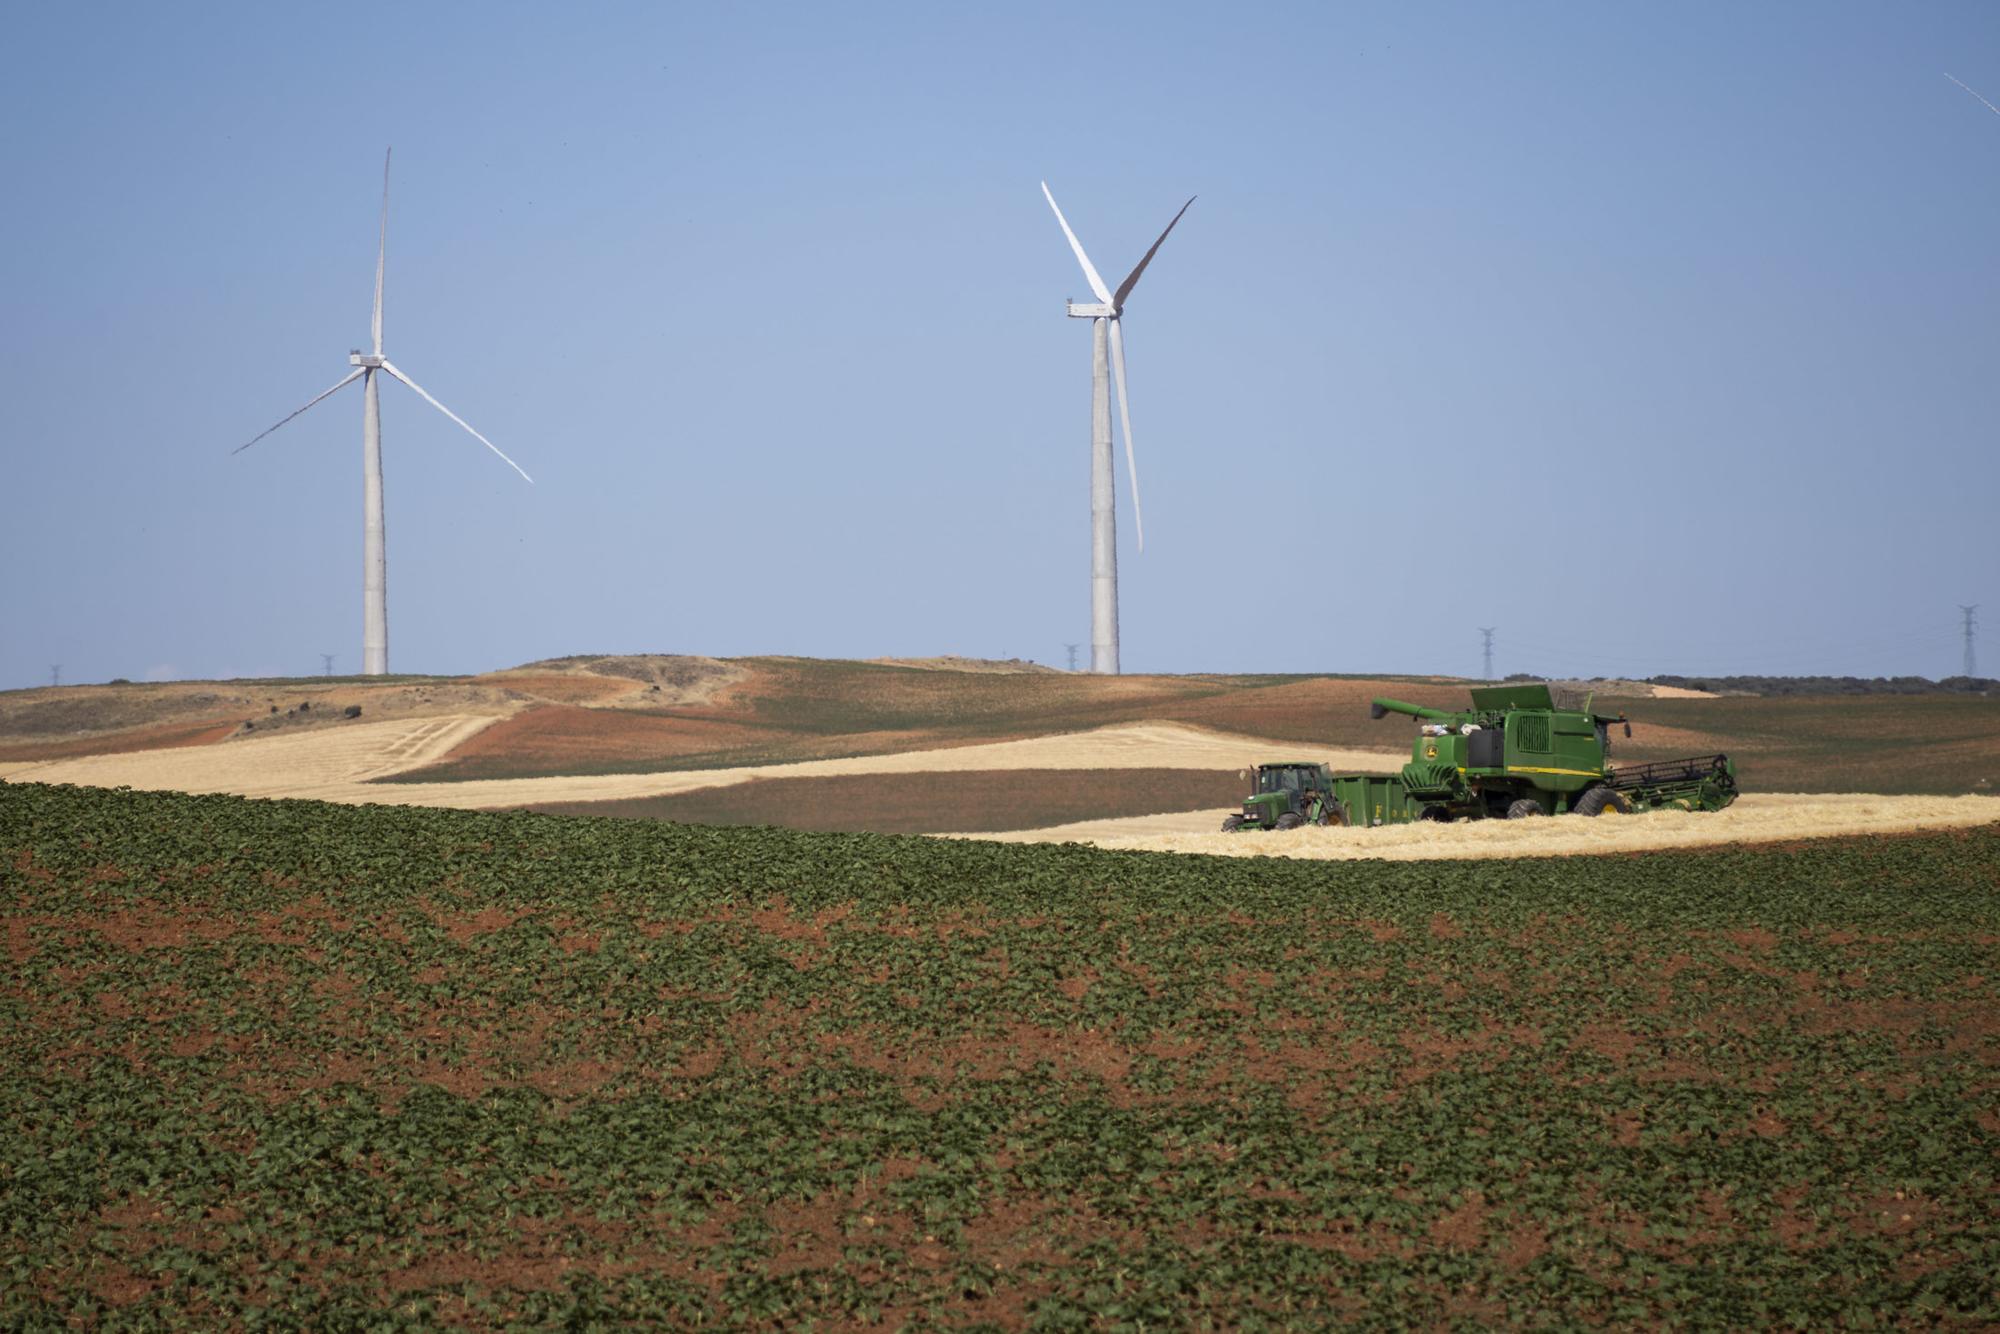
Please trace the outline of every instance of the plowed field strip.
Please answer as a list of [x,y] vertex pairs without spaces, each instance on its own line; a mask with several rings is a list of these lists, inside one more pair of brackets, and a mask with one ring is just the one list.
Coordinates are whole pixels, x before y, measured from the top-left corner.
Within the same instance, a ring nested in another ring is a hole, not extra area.
[[545,813],[734,825],[766,825],[831,832],[926,833],[945,829],[1011,830],[1090,813],[1101,819],[1175,811],[1199,810],[1236,800],[1244,785],[1236,770],[1127,769],[1115,770],[1036,769],[853,775],[814,778],[764,779],[676,795],[614,802],[550,803],[531,808]]
[[241,725],[233,717],[145,727],[63,741],[34,742],[0,745],[0,762],[17,761],[35,763],[107,754],[206,745],[226,739]]

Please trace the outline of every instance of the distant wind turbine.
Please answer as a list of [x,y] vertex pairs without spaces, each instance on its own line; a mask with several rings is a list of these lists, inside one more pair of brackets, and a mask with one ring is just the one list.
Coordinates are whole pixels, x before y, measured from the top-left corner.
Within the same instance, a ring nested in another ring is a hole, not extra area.
[[2000,107],[1988,100],[1982,95],[1946,71],[1944,76],[1983,104],[1989,110],[2000,116]]
[[1066,303],[1068,316],[1093,320],[1092,472],[1091,499],[1092,528],[1092,619],[1091,672],[1105,674],[1119,673],[1115,491],[1106,364],[1115,366],[1121,428],[1132,491],[1138,550],[1143,551],[1143,525],[1129,413],[1124,345],[1120,321],[1124,304],[1159,248],[1195,198],[1191,196],[1115,292],[1107,288],[1043,181],[1042,189],[1099,303],[1091,304]]
[[364,403],[363,439],[364,457],[364,633],[363,674],[378,675],[388,672],[388,642],[386,600],[386,561],[378,371],[399,380],[483,444],[529,482],[533,482],[525,470],[383,356],[382,315],[390,154],[385,151],[383,194],[371,327],[372,352],[353,351],[348,359],[354,368],[345,378],[231,453],[242,452],[358,378],[363,381]]

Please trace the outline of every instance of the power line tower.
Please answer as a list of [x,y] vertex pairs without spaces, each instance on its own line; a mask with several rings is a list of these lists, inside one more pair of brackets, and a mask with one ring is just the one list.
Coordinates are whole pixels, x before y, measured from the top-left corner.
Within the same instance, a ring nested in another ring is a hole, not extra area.
[[1077,660],[1080,644],[1074,643],[1066,643],[1065,647],[1067,652],[1068,670],[1074,673],[1077,669]]
[[1493,637],[1497,627],[1481,627],[1480,632],[1483,637],[1483,679],[1489,681],[1493,680]]
[[51,664],[51,683],[53,687],[59,687],[61,684],[61,676],[62,664]]
[[323,675],[329,677],[332,675],[332,666],[336,653],[320,653],[323,660]]
[[1975,649],[1975,613],[1979,604],[1966,605],[1960,603],[1959,608],[1963,615],[1963,675],[1971,679],[1978,676]]

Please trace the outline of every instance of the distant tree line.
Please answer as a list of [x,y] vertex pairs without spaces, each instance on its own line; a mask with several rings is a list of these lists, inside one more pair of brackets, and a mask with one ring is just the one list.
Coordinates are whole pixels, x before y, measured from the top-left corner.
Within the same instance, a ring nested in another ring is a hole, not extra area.
[[[1642,679],[1647,684],[1697,690],[1710,693],[1765,696],[1808,695],[1912,695],[1957,694],[1984,695],[2000,689],[2000,680],[1959,675],[1938,680],[1913,676],[1863,678],[1848,676],[1704,676],[1658,675]],[[1532,674],[1520,673],[1506,677],[1508,682],[1548,680]]]
[[1847,676],[1721,676],[1692,677],[1663,675],[1646,678],[1649,684],[1680,687],[1718,693],[1734,693],[1767,696],[1796,695],[1875,695],[1984,694],[2000,688],[2000,680],[1959,675],[1938,680],[1915,676],[1862,678]]

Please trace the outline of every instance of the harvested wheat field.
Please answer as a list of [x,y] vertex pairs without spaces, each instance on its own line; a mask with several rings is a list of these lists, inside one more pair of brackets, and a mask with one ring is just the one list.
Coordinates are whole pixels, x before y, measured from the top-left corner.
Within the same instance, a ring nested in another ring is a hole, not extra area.
[[1610,854],[1973,827],[2000,822],[2000,797],[1927,797],[1838,794],[1751,793],[1721,812],[1654,811],[1640,815],[1473,821],[1450,824],[1421,823],[1373,828],[1306,828],[1290,831],[1222,833],[1218,828],[1226,810],[1080,823],[1027,831],[952,835],[1029,843],[1079,842],[1110,849],[1327,860],[1421,860]]
[[0,762],[0,780],[271,797],[298,797],[353,801],[370,799],[369,780],[435,760],[495,721],[492,715],[451,714],[376,722],[355,721],[342,726],[247,738],[223,744],[195,745],[53,760]]

